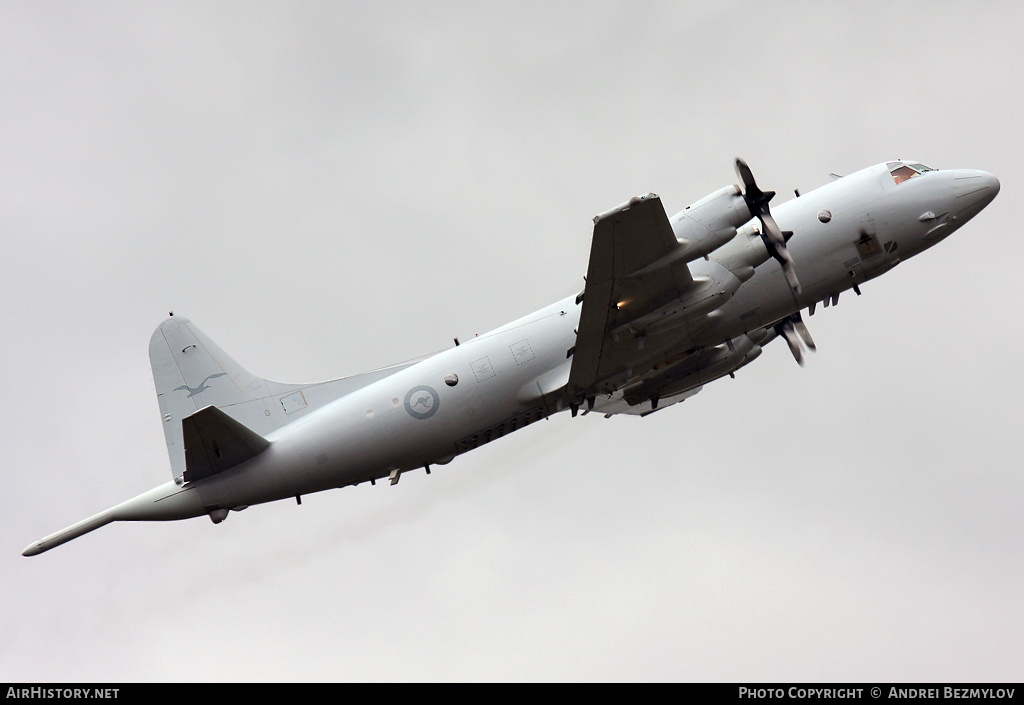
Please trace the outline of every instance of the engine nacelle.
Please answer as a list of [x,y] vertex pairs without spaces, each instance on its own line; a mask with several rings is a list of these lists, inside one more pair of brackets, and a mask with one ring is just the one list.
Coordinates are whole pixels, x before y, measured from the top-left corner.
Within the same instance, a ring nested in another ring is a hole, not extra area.
[[770,254],[764,243],[760,230],[760,224],[755,220],[742,226],[735,237],[715,252],[714,259],[745,281],[753,274],[753,270],[771,258]]
[[741,191],[737,185],[724,187],[689,206],[683,211],[670,218],[670,222],[677,239],[684,248],[687,262],[705,256],[728,242],[736,235],[737,229],[752,218]]
[[741,335],[726,343],[710,348],[705,348],[650,377],[640,384],[627,388],[624,393],[624,397],[629,404],[634,405],[655,397],[668,398],[695,388],[733,372],[747,364],[760,355],[761,349],[749,336]]
[[698,325],[701,317],[723,306],[741,286],[742,280],[713,260],[708,261],[698,260],[690,265],[694,286],[679,297],[639,317],[632,319],[613,329],[610,334],[617,340],[628,336],[645,335],[657,335],[680,327]]

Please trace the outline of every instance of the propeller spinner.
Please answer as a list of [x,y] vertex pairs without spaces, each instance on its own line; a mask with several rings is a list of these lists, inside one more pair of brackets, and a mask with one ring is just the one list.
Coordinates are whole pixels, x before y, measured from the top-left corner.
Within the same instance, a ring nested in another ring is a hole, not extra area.
[[762,224],[761,235],[769,254],[780,263],[788,283],[795,293],[801,293],[801,286],[795,272],[792,257],[788,250],[786,243],[792,232],[782,232],[770,212],[769,203],[775,195],[774,191],[760,191],[749,167],[742,159],[736,158],[736,169],[744,187],[743,197],[749,210]]

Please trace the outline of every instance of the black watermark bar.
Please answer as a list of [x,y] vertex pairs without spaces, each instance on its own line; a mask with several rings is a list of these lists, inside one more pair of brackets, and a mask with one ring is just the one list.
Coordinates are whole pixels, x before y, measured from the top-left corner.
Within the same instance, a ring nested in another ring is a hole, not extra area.
[[[676,690],[713,697],[717,700],[746,702],[778,700],[799,701],[831,701],[900,702],[938,700],[951,701],[1016,701],[1024,698],[1019,684],[1011,683],[921,683],[903,684],[881,683],[694,683],[676,682]],[[281,696],[294,696],[304,688],[317,688],[326,684],[308,683],[166,683],[78,684],[0,683],[0,691],[6,702],[37,700],[145,702],[150,705],[156,697],[187,696],[190,691],[208,697],[222,689],[225,697],[236,699],[251,690],[253,697],[276,696],[275,689],[279,689]],[[569,679],[565,682],[579,683],[583,681]]]

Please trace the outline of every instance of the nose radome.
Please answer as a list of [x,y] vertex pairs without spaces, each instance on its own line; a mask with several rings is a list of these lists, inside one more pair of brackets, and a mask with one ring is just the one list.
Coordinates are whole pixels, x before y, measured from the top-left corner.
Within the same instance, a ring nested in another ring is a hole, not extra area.
[[1000,190],[1000,184],[997,178],[990,173],[978,170],[958,170],[954,178],[954,191],[955,201],[953,211],[957,219],[964,220],[971,218],[976,215],[992,201]]

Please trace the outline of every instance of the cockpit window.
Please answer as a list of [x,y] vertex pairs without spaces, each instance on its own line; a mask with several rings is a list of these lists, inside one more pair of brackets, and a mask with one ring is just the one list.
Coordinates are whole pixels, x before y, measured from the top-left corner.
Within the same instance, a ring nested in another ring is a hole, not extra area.
[[930,171],[935,171],[935,169],[919,163],[915,163],[909,165],[902,162],[890,162],[886,164],[889,167],[890,173],[895,183],[899,184],[910,179],[918,176],[922,173]]
[[898,184],[920,175],[917,171],[906,165],[901,165],[889,171],[896,184]]

